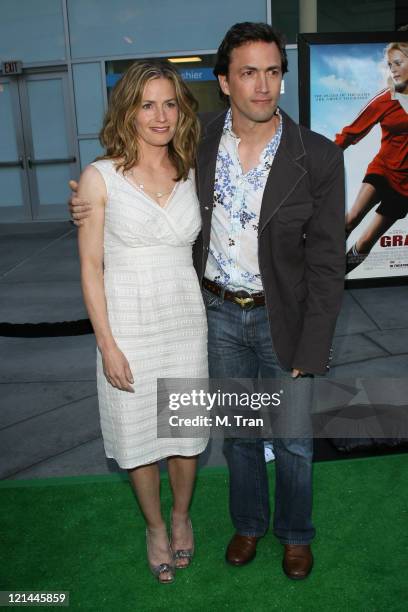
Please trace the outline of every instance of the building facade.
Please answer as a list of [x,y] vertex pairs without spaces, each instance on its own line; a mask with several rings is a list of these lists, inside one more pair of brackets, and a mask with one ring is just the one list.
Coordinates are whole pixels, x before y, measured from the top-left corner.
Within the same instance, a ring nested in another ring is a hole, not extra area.
[[[241,21],[265,21],[282,28],[293,21],[293,12],[303,7],[303,13],[308,17],[312,4],[318,17],[319,0],[296,0],[296,10],[293,5],[294,0],[273,0],[92,0],[0,0],[0,222],[57,220],[67,218],[68,179],[79,177],[81,169],[101,153],[98,136],[108,99],[109,89],[134,59],[159,57],[172,58],[199,101],[201,112],[220,108],[217,86],[212,73],[215,52],[225,32],[233,23]],[[298,81],[296,44],[287,45],[289,60],[289,71],[284,80],[280,104],[294,119],[298,120]]]

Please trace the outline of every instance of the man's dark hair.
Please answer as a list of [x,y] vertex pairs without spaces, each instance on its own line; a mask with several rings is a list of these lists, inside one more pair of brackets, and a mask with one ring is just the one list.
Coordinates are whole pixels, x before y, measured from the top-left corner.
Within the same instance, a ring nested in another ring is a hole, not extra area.
[[215,66],[213,70],[215,76],[222,75],[228,75],[228,70],[230,61],[231,53],[234,49],[250,42],[258,42],[275,43],[280,51],[282,66],[282,75],[288,71],[288,62],[283,37],[278,33],[267,23],[241,22],[234,25],[229,29],[219,47],[217,53]]

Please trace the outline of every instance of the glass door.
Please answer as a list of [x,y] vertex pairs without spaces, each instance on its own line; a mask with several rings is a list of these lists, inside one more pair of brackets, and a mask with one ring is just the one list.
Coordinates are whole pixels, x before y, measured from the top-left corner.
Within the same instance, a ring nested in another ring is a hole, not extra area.
[[74,151],[74,126],[72,110],[69,101],[66,71],[24,74],[12,79],[0,78],[0,85],[3,89],[0,93],[0,123],[6,125],[5,138],[0,138],[0,220],[35,220],[68,219],[68,212],[66,204],[69,194],[68,182],[71,177],[78,176],[79,166]]
[[66,72],[54,72],[42,74],[32,74],[20,79],[19,87],[27,157],[27,164],[33,219],[62,219],[69,218],[66,203],[69,195],[68,182],[70,178],[76,176],[78,164],[74,152],[74,138],[73,119],[69,102]]
[[0,148],[0,221],[19,221],[32,219],[31,203],[26,158],[23,135],[21,111],[17,79],[13,78],[0,77],[0,123],[1,127]]

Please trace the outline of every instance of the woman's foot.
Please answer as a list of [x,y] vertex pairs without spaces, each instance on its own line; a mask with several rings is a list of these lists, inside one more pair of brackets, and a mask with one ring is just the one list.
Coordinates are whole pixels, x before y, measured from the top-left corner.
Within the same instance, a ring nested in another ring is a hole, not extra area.
[[191,521],[188,514],[177,514],[172,509],[171,516],[171,547],[174,552],[175,569],[183,569],[188,567],[191,563],[194,552],[194,536]]
[[146,528],[146,539],[148,563],[151,571],[158,580],[159,582],[164,584],[173,582],[175,569],[173,555],[169,542],[166,527],[164,524],[163,527]]

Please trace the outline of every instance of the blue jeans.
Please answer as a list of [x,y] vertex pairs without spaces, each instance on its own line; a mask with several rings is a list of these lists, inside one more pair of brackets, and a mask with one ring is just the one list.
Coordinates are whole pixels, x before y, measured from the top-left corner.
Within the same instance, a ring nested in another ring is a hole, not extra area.
[[[245,311],[240,306],[215,295],[204,289],[203,293],[207,308],[208,326],[209,375],[213,378],[281,378],[290,376],[290,372],[280,366],[273,348],[266,307],[260,306]],[[274,438],[273,442],[276,459],[275,466],[276,473],[275,500],[273,527],[274,533],[283,544],[309,544],[316,533],[311,520],[312,506],[312,472],[313,438],[305,438]],[[224,453],[228,463],[230,478],[230,511],[233,524],[238,534],[261,537],[266,533],[270,522],[270,509],[267,472],[265,463],[263,439],[224,439]]]

